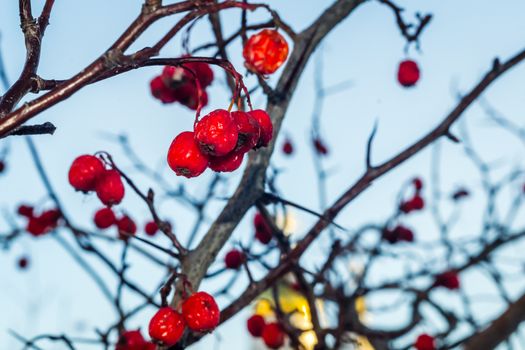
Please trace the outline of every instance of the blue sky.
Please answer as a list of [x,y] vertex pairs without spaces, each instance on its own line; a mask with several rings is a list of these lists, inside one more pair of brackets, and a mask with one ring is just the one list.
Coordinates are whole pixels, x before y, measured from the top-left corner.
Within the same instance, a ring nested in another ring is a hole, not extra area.
[[[399,1],[409,16],[416,11],[433,13],[434,19],[422,37],[421,52],[410,49],[408,56],[418,61],[422,72],[421,82],[413,89],[401,89],[395,79],[397,63],[405,57],[404,44],[390,10],[374,1],[364,4],[328,37],[322,48],[326,87],[350,80],[352,87],[327,98],[322,117],[322,132],[332,152],[325,164],[335,172],[328,186],[328,195],[331,202],[363,172],[366,140],[375,122],[379,125],[373,156],[375,162],[387,159],[436,125],[456,103],[457,96],[475,84],[496,56],[505,59],[523,48],[525,2],[517,0],[498,1]],[[66,175],[71,161],[80,154],[106,150],[126,169],[129,165],[123,152],[108,136],[126,132],[137,153],[153,167],[163,163],[168,145],[178,132],[192,128],[192,113],[178,106],[162,106],[149,96],[148,82],[160,69],[148,67],[87,87],[66,101],[42,113],[34,122],[52,121],[58,127],[55,135],[34,138],[50,177],[69,213],[78,222],[92,229],[91,216],[98,207],[96,198],[82,196],[67,186]],[[63,332],[84,337],[92,336],[91,329],[113,322],[112,311],[92,282],[52,238],[23,238],[0,256],[4,288],[0,288],[0,348],[12,348],[18,343],[4,331],[11,329],[26,335]],[[69,78],[92,61],[110,45],[140,10],[140,1],[114,1],[95,0],[87,2],[58,1],[45,37],[40,73],[45,78]],[[285,171],[277,182],[285,197],[317,210],[317,197],[309,140],[314,89],[313,71],[315,58],[308,65],[292,102],[282,130],[294,140],[298,152],[288,160],[277,151],[271,161]],[[429,178],[432,150],[428,149],[378,181],[346,208],[337,221],[345,227],[355,228],[368,221],[380,222],[392,212],[399,186],[415,174]],[[11,138],[7,175],[0,178],[1,209],[14,213],[14,202],[41,202],[45,193],[22,139]],[[495,129],[478,106],[472,106],[464,116],[475,146],[487,161],[499,161],[509,166],[523,165],[523,146],[507,133]],[[525,66],[520,65],[495,83],[483,96],[504,115],[523,125]],[[16,1],[0,3],[1,46],[9,78],[14,79],[20,71],[25,52],[19,25]],[[479,176],[459,145],[440,141],[443,162],[441,168],[443,189],[450,190],[461,184],[480,189]],[[330,1],[274,1],[268,1],[296,30],[306,27]],[[250,339],[240,331],[247,314],[243,313],[216,332],[222,338],[220,349],[249,347]],[[163,200],[160,211],[175,223],[178,234],[185,238],[192,223],[179,204]],[[476,233],[483,198],[474,196],[458,226],[458,235]],[[152,290],[162,271],[134,256],[132,276]],[[217,78],[210,92],[210,102],[204,112],[228,106],[222,71],[215,69]],[[415,215],[410,224],[419,228],[417,240],[428,241],[437,238],[428,213]],[[194,180],[179,179],[166,170],[166,178],[173,184],[183,183],[196,195],[203,195],[210,174]],[[148,219],[147,208],[129,191],[123,205],[141,224]],[[175,21],[170,19],[156,24],[140,39],[134,49],[150,43]],[[191,39],[193,46],[205,42],[209,36],[207,21],[200,21]],[[235,239],[250,241],[250,213],[235,232]],[[238,24],[239,10],[230,10],[224,16],[225,32],[231,32]],[[24,253],[30,255],[32,267],[22,274],[14,266],[16,258]],[[182,52],[179,35],[163,51],[162,56],[177,56]],[[128,326],[145,328],[152,312],[151,308],[132,321]],[[480,307],[487,316],[499,313],[500,304],[495,300]],[[232,62],[243,73],[239,43],[231,49]],[[296,212],[299,219],[299,235],[313,222],[313,218]],[[224,194],[231,193],[240,175],[239,171],[228,176],[229,188]],[[482,278],[474,274],[465,277],[472,286],[485,286]],[[204,344],[195,345],[194,349],[208,349],[215,338],[211,335]],[[522,293],[523,284],[515,283],[510,287],[514,294]],[[254,95],[253,100],[257,108],[264,107],[261,95]],[[267,19],[265,11],[258,11],[249,18]],[[144,177],[132,172],[144,187],[151,185]],[[212,290],[224,284],[223,280],[203,286]],[[211,216],[223,203],[218,201],[212,204]],[[117,259],[114,246],[103,248]],[[327,247],[326,239],[311,255]],[[128,303],[132,306],[137,300],[129,294]],[[433,324],[421,325],[423,330],[432,330]],[[501,166],[496,175],[502,174],[509,167]],[[444,300],[457,301],[447,295],[439,295]],[[392,318],[377,320],[388,325]],[[389,272],[378,271],[378,279]],[[0,231],[7,226],[0,221]],[[42,2],[34,1],[37,10]]]

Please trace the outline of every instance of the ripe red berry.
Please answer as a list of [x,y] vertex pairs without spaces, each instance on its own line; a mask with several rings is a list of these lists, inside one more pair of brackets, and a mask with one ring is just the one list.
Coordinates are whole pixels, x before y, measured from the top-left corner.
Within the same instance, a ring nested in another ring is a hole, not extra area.
[[[187,81],[180,86],[174,90],[178,101],[185,106],[193,110],[197,110],[198,106],[198,94],[199,92],[194,82],[190,81]],[[208,96],[206,91],[202,87],[200,91],[201,95],[200,97],[201,107],[207,106],[208,102]]]
[[243,56],[245,60],[245,66],[250,70],[262,74],[270,74],[275,72],[285,61],[288,55],[289,48],[287,43],[283,36],[278,33],[278,31],[270,29],[265,29],[250,37],[243,48]]
[[459,289],[460,285],[460,282],[458,274],[454,271],[447,271],[436,276],[434,285],[436,286],[440,286],[448,289],[453,290]]
[[262,333],[262,337],[264,342],[269,348],[273,349],[277,349],[284,345],[285,339],[285,334],[280,324],[276,323],[268,323],[264,328]]
[[250,334],[254,337],[261,337],[264,329],[266,325],[265,320],[262,316],[258,315],[252,315],[247,321],[247,327]]
[[328,148],[320,138],[315,138],[313,141],[314,147],[317,153],[321,155],[327,155],[328,153]]
[[225,259],[225,264],[227,268],[232,269],[239,269],[242,265],[245,260],[245,256],[244,253],[238,250],[234,249],[232,249],[226,254]]
[[421,178],[417,177],[412,180],[412,183],[416,191],[417,192],[421,191],[423,187],[423,182]]
[[26,227],[26,231],[35,237],[41,236],[49,231],[49,226],[47,225],[38,218],[40,217],[30,217],[28,221]]
[[76,190],[86,192],[94,190],[98,180],[105,171],[102,161],[96,157],[91,155],[81,155],[74,160],[69,170],[68,176],[69,182]]
[[218,109],[210,113],[197,122],[194,129],[195,135],[195,140],[203,153],[213,156],[223,156],[234,150],[237,144],[238,136],[238,131],[237,126],[231,114],[227,110]]
[[292,154],[294,150],[293,145],[289,139],[286,139],[282,147],[282,149],[283,153],[287,155],[291,155]]
[[200,84],[201,88],[205,88],[211,84],[214,78],[214,74],[209,64],[202,62],[193,62],[191,63],[185,63],[184,66],[190,69],[194,73]]
[[268,145],[271,140],[273,136],[273,124],[269,115],[263,110],[258,109],[248,112],[258,123],[260,127],[260,137],[258,142],[256,148],[269,146]]
[[209,157],[209,166],[213,171],[220,172],[230,172],[234,171],[240,167],[243,161],[244,157],[244,153],[239,151],[234,151],[225,156],[219,157]]
[[237,125],[238,131],[238,140],[236,145],[235,150],[239,152],[247,152],[251,149],[257,146],[260,138],[261,128],[257,120],[251,114],[241,111],[231,112],[231,114],[234,120]]
[[147,222],[144,228],[145,233],[150,236],[154,236],[158,231],[158,225],[153,221]]
[[125,331],[121,333],[118,340],[116,345],[115,350],[143,350],[146,344],[148,344],[141,334],[140,330],[135,330],[133,331]]
[[46,225],[54,227],[58,225],[58,221],[62,216],[60,210],[56,209],[52,209],[42,212],[38,219]]
[[165,345],[169,346],[173,345],[179,341],[183,334],[185,329],[185,322],[183,316],[170,307],[162,307],[155,314],[150,321],[149,326],[149,334],[151,338],[161,342]]
[[20,205],[17,210],[17,213],[22,216],[29,218],[33,216],[34,207],[27,205]]
[[424,200],[420,195],[416,195],[411,199],[413,209],[416,210],[420,210],[424,209]]
[[124,197],[125,191],[124,185],[121,178],[120,174],[116,169],[111,169],[105,171],[100,177],[96,183],[96,192],[98,197],[102,203],[108,206],[115,205],[120,203]]
[[431,336],[427,334],[423,334],[419,335],[415,342],[414,346],[416,350],[435,350],[436,348],[435,339]]
[[203,173],[206,169],[208,165],[208,158],[205,154],[201,152],[194,139],[194,133],[188,131],[180,133],[172,142],[168,151],[167,160],[170,167],[177,175],[184,176],[188,178],[195,177]]
[[29,263],[29,259],[25,256],[18,258],[17,264],[19,269],[24,270],[27,268],[28,268]]
[[117,225],[119,233],[119,238],[123,240],[127,240],[129,237],[129,235],[133,235],[137,232],[137,227],[135,223],[128,215],[124,215],[124,216],[117,220]]
[[420,77],[420,72],[418,66],[416,62],[411,60],[406,60],[399,63],[398,74],[398,81],[402,86],[407,87],[411,87],[415,85],[418,81]]
[[[188,82],[194,82],[195,77],[199,82],[200,86],[204,89],[211,84],[214,78],[213,71],[208,63],[200,62],[184,63],[183,66],[186,68],[174,66],[165,66],[162,73],[162,77],[166,85],[173,88],[177,88],[182,84]],[[186,58],[191,56],[182,56]]]
[[96,226],[100,229],[105,229],[115,224],[116,222],[116,217],[112,209],[110,208],[105,207],[105,208],[100,209],[95,213],[94,218],[94,222]]
[[160,101],[165,104],[172,103],[177,101],[177,96],[173,89],[167,86],[161,76],[157,76],[150,82],[150,86],[151,94]]
[[383,239],[387,241],[392,244],[398,243],[399,241],[412,242],[414,239],[414,233],[408,228],[402,225],[398,225],[393,229],[389,229],[387,228],[383,230]]
[[201,332],[211,331],[219,324],[220,318],[220,312],[214,298],[206,292],[197,292],[185,300],[182,305],[182,314],[189,328],[194,331]]
[[263,216],[259,213],[257,213],[254,218],[255,236],[257,240],[264,244],[268,244],[271,240],[273,235],[272,236],[272,231],[270,226],[267,224]]

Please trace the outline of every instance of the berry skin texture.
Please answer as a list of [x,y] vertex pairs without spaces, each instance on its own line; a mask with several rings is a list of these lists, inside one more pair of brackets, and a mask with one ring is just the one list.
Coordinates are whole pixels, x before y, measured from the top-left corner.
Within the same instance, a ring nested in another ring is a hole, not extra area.
[[293,145],[290,140],[285,140],[284,144],[283,145],[282,150],[285,155],[292,155],[294,150]]
[[263,331],[266,325],[265,319],[260,315],[252,315],[247,321],[247,328],[250,334],[254,337],[261,337],[263,333]]
[[208,158],[205,154],[201,152],[194,139],[194,133],[189,131],[180,133],[172,142],[168,151],[167,160],[170,167],[178,176],[184,176],[189,178],[198,176],[204,172],[208,166]]
[[226,254],[225,259],[225,264],[227,268],[236,270],[240,268],[244,262],[245,261],[245,257],[244,253],[238,250],[234,249],[232,249]]
[[101,175],[96,184],[96,192],[98,197],[104,205],[110,206],[115,205],[120,203],[124,197],[125,193],[125,189],[119,172],[114,169],[110,169],[112,170],[107,170]]
[[431,336],[427,334],[423,334],[419,335],[415,342],[414,346],[416,350],[436,350],[436,348],[435,339]]
[[101,229],[105,229],[108,228],[116,223],[116,217],[114,213],[111,208],[109,208],[105,207],[105,208],[100,209],[95,213],[94,218],[94,222],[97,228]]
[[183,316],[170,307],[161,307],[149,322],[149,334],[152,339],[160,341],[165,345],[170,346],[178,342],[181,338],[185,329],[185,322]]
[[397,78],[398,76],[398,82],[404,87],[411,87],[415,85],[418,81],[420,77],[420,71],[418,66],[416,62],[412,60],[404,60],[399,64],[398,73]]
[[434,285],[446,288],[450,290],[456,290],[460,288],[460,282],[458,274],[454,271],[447,271],[436,276]]
[[148,343],[143,337],[139,330],[132,331],[124,331],[119,337],[118,341],[116,345],[115,350],[143,350]]
[[188,327],[192,330],[198,332],[203,332],[212,331],[219,324],[220,318],[220,312],[214,298],[206,292],[197,292],[184,301],[182,305],[182,314]]
[[283,36],[278,33],[278,31],[270,29],[265,29],[251,36],[246,43],[243,49],[243,56],[245,60],[245,66],[250,70],[257,73],[265,75],[274,73],[286,60],[288,55],[289,49],[288,44]]
[[137,231],[137,227],[135,223],[129,216],[125,215],[117,221],[117,225],[119,233],[119,238],[123,240],[127,240],[129,237],[129,235],[135,235],[136,231]]
[[258,123],[260,127],[260,137],[258,142],[256,148],[269,146],[268,145],[271,140],[273,136],[273,124],[269,115],[263,110],[258,109],[248,112]]
[[147,222],[144,228],[145,233],[150,236],[154,236],[158,231],[158,225],[153,221]]
[[209,166],[213,171],[218,172],[232,172],[238,169],[241,165],[243,161],[244,157],[244,153],[239,151],[235,151],[225,156],[219,157],[209,157]]
[[273,349],[277,349],[284,345],[285,339],[285,334],[280,324],[276,323],[270,323],[265,326],[262,333],[262,337],[264,342],[269,348]]
[[104,166],[101,160],[94,156],[90,155],[81,155],[74,160],[69,170],[68,176],[69,182],[76,190],[86,192],[94,190],[98,179],[104,174],[105,170]]
[[231,114],[227,110],[218,109],[210,113],[197,122],[194,129],[195,135],[195,140],[202,152],[211,156],[224,156],[233,151],[237,144],[238,138],[238,131],[237,126]]
[[238,131],[238,139],[237,144],[235,148],[236,151],[245,153],[257,146],[260,137],[261,129],[258,122],[251,114],[241,111],[231,112],[231,114],[234,120],[237,125]]

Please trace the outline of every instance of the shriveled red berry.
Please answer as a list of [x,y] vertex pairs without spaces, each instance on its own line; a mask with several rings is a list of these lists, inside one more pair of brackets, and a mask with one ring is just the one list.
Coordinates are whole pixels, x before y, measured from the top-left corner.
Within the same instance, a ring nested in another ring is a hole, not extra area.
[[227,268],[232,269],[239,269],[242,265],[245,260],[245,254],[239,250],[233,249],[226,254],[225,259],[225,264]]
[[152,339],[160,341],[165,345],[170,346],[178,342],[181,338],[185,329],[185,323],[184,319],[180,313],[170,307],[161,307],[151,319],[149,325],[149,334]]
[[132,331],[125,331],[121,333],[118,340],[116,345],[115,350],[143,350],[145,345],[148,343],[144,338],[139,330],[134,330]]
[[177,175],[184,176],[188,178],[195,177],[203,173],[206,169],[208,165],[208,158],[200,149],[197,145],[194,139],[194,133],[188,131],[180,133],[172,142],[168,151],[167,160],[170,167]]
[[104,165],[100,159],[91,155],[81,155],[74,160],[69,170],[68,176],[69,182],[76,190],[86,192],[94,190],[98,180],[105,171]]
[[17,213],[22,216],[29,218],[33,216],[34,209],[33,206],[25,205],[20,205],[17,210]]
[[96,183],[96,192],[98,197],[102,203],[108,206],[115,205],[120,203],[124,197],[125,193],[125,189],[119,172],[115,169],[111,169],[105,171],[100,177]]
[[263,110],[258,109],[248,112],[258,123],[260,127],[260,137],[258,142],[256,148],[269,146],[268,145],[271,140],[273,136],[273,124],[269,115]]
[[175,91],[171,87],[167,86],[161,76],[156,76],[150,83],[150,87],[151,93],[154,97],[160,101],[165,104],[172,103],[177,101],[177,97]]
[[265,319],[260,315],[252,315],[247,321],[247,328],[250,334],[254,337],[261,337],[264,329],[266,325]]
[[279,34],[277,30],[269,29],[265,29],[251,36],[246,43],[243,49],[243,56],[245,60],[245,66],[250,70],[264,75],[274,73],[286,60],[289,51],[288,44],[283,36]]
[[423,187],[423,182],[421,178],[417,177],[412,180],[412,183],[414,187],[417,192],[421,191]]
[[231,113],[232,116],[237,126],[238,130],[238,140],[236,145],[235,150],[239,152],[247,152],[251,149],[257,146],[260,138],[261,128],[258,122],[251,114],[241,111],[236,111]]
[[268,323],[264,328],[262,333],[262,337],[264,342],[269,348],[273,349],[277,349],[284,345],[285,339],[285,334],[280,324],[276,323]]
[[267,224],[263,216],[259,213],[257,213],[254,218],[255,236],[257,240],[264,244],[268,244],[271,240],[273,235],[272,236],[272,231],[270,226]]
[[153,221],[149,221],[151,222],[147,222],[144,228],[145,233],[150,236],[154,236],[158,231],[158,225]]
[[93,219],[96,226],[100,229],[105,229],[115,224],[116,222],[116,217],[112,209],[110,208],[105,207],[98,210],[95,214]]
[[211,331],[219,324],[220,318],[220,312],[214,298],[206,292],[197,292],[185,300],[182,305],[182,314],[188,327],[194,331],[201,332]]
[[234,171],[240,167],[243,161],[244,157],[244,153],[239,151],[234,151],[225,156],[219,157],[209,157],[209,166],[213,171],[220,172],[230,172]]
[[119,238],[124,240],[128,239],[130,235],[135,235],[136,231],[137,231],[137,227],[134,221],[128,215],[124,215],[124,216],[117,220],[117,226],[119,233]]
[[195,139],[200,148],[203,153],[213,156],[223,156],[234,150],[237,144],[238,138],[238,131],[237,126],[230,112],[220,109],[218,109],[210,113],[197,122],[194,129],[195,135]]
[[319,138],[315,138],[313,141],[314,147],[317,153],[321,155],[327,155],[328,153],[328,149],[324,142]]
[[18,259],[17,264],[19,269],[24,270],[28,268],[29,264],[29,258],[25,256],[23,256]]
[[282,149],[283,153],[287,155],[292,155],[294,150],[293,145],[289,139],[287,139],[283,144]]
[[398,81],[402,86],[407,87],[411,87],[415,85],[418,81],[420,77],[420,71],[418,66],[416,62],[412,60],[404,60],[399,64],[398,73]]
[[414,346],[416,350],[436,350],[436,348],[435,339],[431,336],[427,334],[423,334],[419,335],[415,342]]
[[458,274],[454,271],[447,271],[436,276],[434,285],[436,286],[440,286],[448,289],[453,290],[459,289],[460,285],[460,282]]

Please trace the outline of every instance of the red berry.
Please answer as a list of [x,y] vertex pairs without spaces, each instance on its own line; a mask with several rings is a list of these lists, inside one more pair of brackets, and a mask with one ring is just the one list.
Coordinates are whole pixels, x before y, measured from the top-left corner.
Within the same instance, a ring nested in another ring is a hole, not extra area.
[[465,189],[460,189],[453,193],[452,198],[455,201],[457,201],[464,198],[468,197],[471,194]]
[[[174,90],[178,101],[185,106],[195,111],[198,107],[198,90],[194,82],[189,81],[184,83],[180,86]],[[208,102],[208,96],[205,90],[201,88],[201,98],[200,96],[201,107],[207,106]]]
[[205,154],[201,152],[194,139],[194,133],[188,131],[180,133],[172,142],[168,151],[167,160],[170,167],[177,175],[184,176],[188,178],[195,177],[203,173],[206,169],[208,165],[208,158]]
[[40,215],[38,219],[46,225],[54,227],[57,225],[58,221],[62,216],[60,210],[56,209],[52,209],[44,211],[41,215]]
[[416,195],[412,198],[411,203],[412,201],[412,206],[414,209],[415,210],[420,210],[424,209],[424,200],[420,195]]
[[245,260],[245,256],[244,253],[238,250],[234,249],[233,249],[227,253],[225,257],[225,264],[227,268],[232,269],[239,269]]
[[453,290],[459,289],[460,285],[460,282],[458,274],[454,271],[447,271],[436,276],[434,285],[436,286],[440,286],[448,289]]
[[280,324],[276,323],[270,323],[265,326],[262,333],[262,337],[264,342],[269,348],[273,349],[277,349],[284,345],[285,339],[285,334]]
[[194,331],[201,332],[211,331],[219,324],[220,318],[220,311],[213,297],[205,292],[197,292],[184,301],[182,305],[182,314],[189,328]]
[[258,315],[252,315],[247,321],[247,326],[248,330],[253,337],[261,337],[264,329],[266,325],[265,320],[262,316]]
[[238,139],[237,144],[235,150],[241,152],[247,152],[251,149],[257,146],[260,138],[261,128],[258,122],[251,114],[241,111],[231,112],[232,117],[237,125],[238,131]]
[[411,60],[406,60],[399,63],[398,74],[398,80],[401,85],[405,87],[411,87],[416,84],[420,77],[420,72],[418,66],[416,62]]
[[[203,89],[211,84],[214,78],[213,70],[211,68],[209,64],[202,62],[194,62],[190,63],[186,63],[182,65],[187,69],[180,67],[172,66],[165,66],[162,73],[162,77],[166,85],[173,88],[176,88],[182,84],[188,82],[193,82],[196,77],[200,85]],[[186,58],[191,56],[182,56]],[[187,70],[188,69],[192,71],[191,72]]]
[[197,122],[195,126],[195,140],[203,153],[213,156],[223,156],[229,153],[237,146],[238,134],[237,126],[231,114],[227,110],[218,109],[210,113]]
[[105,171],[102,161],[96,157],[91,155],[82,155],[75,159],[70,167],[68,175],[69,183],[77,190],[86,192],[94,190],[98,179],[100,178]]
[[96,226],[100,229],[105,229],[111,226],[116,223],[116,217],[114,213],[111,208],[109,208],[105,207],[105,208],[100,209],[95,213],[94,218],[94,222]]
[[423,187],[423,182],[421,178],[420,178],[417,177],[412,180],[412,183],[414,187],[417,192],[421,191]]
[[291,155],[293,152],[294,151],[293,146],[290,140],[286,139],[284,143],[282,149],[283,153],[287,155]]
[[266,222],[263,216],[259,213],[257,213],[254,218],[255,236],[257,240],[264,244],[268,244],[271,240],[273,235],[272,236],[272,232],[271,228]]
[[181,338],[185,329],[185,322],[183,316],[170,307],[162,307],[155,314],[150,321],[149,326],[149,334],[151,338],[161,342],[165,345],[170,346],[178,342]]
[[133,235],[137,232],[137,227],[135,223],[128,215],[124,215],[124,216],[117,220],[117,227],[119,231],[119,238],[125,240],[129,239],[129,235]]
[[250,37],[243,48],[243,55],[246,67],[250,70],[262,74],[270,74],[275,72],[285,61],[288,55],[289,48],[287,43],[283,36],[279,34],[276,30],[269,29],[265,29]]
[[209,64],[202,62],[193,62],[191,63],[185,63],[184,66],[192,70],[199,82],[201,86],[201,88],[205,88],[211,84],[214,78],[214,74]]
[[266,147],[272,139],[273,135],[273,124],[269,115],[263,110],[258,109],[248,112],[258,123],[260,127],[260,137],[256,147]]
[[22,216],[29,218],[33,216],[34,207],[27,205],[20,205],[17,210],[17,213]]
[[209,157],[209,166],[213,171],[220,172],[230,172],[234,171],[240,167],[243,161],[244,157],[244,153],[239,151],[235,151],[225,156],[219,157]]
[[28,267],[29,263],[29,259],[27,257],[23,256],[18,259],[17,264],[19,269],[24,270]]
[[184,84],[189,80],[189,74],[184,68],[176,66],[165,66],[160,76],[162,80],[164,85],[172,89],[175,89]]
[[125,193],[125,189],[119,172],[115,169],[111,169],[104,172],[99,179],[96,184],[96,192],[98,197],[102,203],[108,206],[119,204],[122,200]]
[[28,221],[26,227],[26,231],[35,237],[41,236],[49,231],[49,226],[47,225],[43,222],[37,217],[31,217]]
[[328,153],[328,149],[324,143],[320,138],[315,138],[313,142],[314,143],[314,147],[317,153],[321,155],[327,155]]
[[177,101],[177,97],[173,89],[167,86],[164,82],[161,76],[156,76],[150,83],[150,89],[153,96],[165,104],[170,103]]
[[393,229],[388,229],[388,228],[383,230],[383,239],[387,241],[392,244],[393,244],[397,243],[401,241],[412,242],[414,239],[414,235],[412,231],[408,228],[404,226],[400,225],[398,225]]
[[145,233],[150,236],[154,236],[158,231],[158,225],[153,221],[147,222],[144,228]]
[[116,345],[115,350],[143,350],[145,345],[147,344],[140,331],[141,330],[135,330],[133,331],[125,331],[120,334],[118,341]]
[[436,348],[435,339],[431,336],[427,334],[423,334],[419,335],[414,345],[414,347],[418,350],[435,350]]

